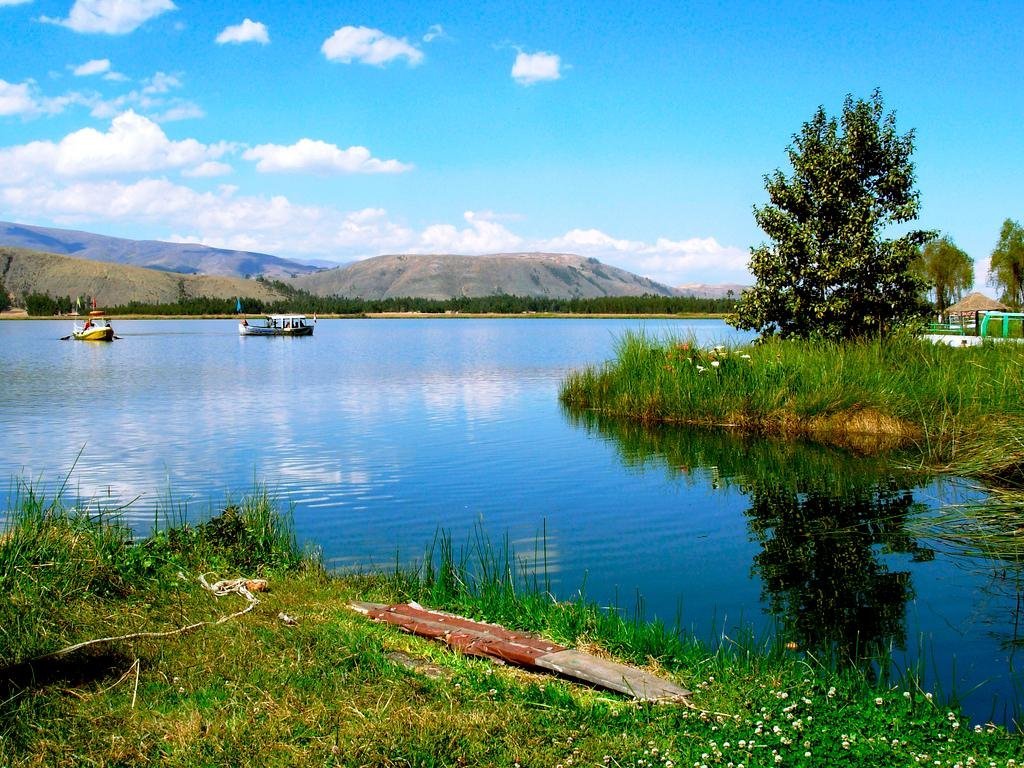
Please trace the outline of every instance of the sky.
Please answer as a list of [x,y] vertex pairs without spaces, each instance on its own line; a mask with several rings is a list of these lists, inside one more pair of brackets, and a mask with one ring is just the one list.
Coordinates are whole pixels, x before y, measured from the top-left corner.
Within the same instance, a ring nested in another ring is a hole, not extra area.
[[143,0],[0,0],[0,220],[79,229],[119,237],[165,240],[258,251],[309,262],[342,263],[388,253],[484,253],[538,251],[579,253],[671,285],[750,283],[749,250],[764,241],[752,208],[765,203],[764,174],[790,170],[785,149],[819,106],[838,116],[847,93],[866,100],[877,87],[902,132],[913,130],[921,228],[941,230],[975,260],[977,289],[986,290],[989,258],[1005,218],[1024,221],[1024,2],[1006,2],[608,2],[601,0],[548,2],[406,0],[363,2]]

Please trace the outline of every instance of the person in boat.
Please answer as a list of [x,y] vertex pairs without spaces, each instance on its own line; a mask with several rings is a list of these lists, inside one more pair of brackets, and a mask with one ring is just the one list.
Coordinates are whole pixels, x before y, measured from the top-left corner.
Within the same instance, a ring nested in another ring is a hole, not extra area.
[[86,319],[83,329],[84,330],[89,330],[92,326],[92,322],[90,319]]
[[242,325],[244,326],[248,326],[247,319],[248,318],[243,318]]

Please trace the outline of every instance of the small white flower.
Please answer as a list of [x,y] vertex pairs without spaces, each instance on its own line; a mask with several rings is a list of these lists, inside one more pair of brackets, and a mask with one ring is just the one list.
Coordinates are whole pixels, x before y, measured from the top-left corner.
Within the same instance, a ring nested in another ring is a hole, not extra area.
[[720,363],[721,362],[717,360],[714,360],[710,362],[713,367],[719,367]]
[[874,701],[876,705],[881,706],[883,703],[883,699],[880,697],[876,697]]

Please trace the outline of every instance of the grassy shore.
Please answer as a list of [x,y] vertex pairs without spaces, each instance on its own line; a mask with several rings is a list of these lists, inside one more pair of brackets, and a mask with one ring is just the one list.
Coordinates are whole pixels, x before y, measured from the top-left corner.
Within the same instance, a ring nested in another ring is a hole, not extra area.
[[[478,538],[459,549],[441,535],[427,551],[419,568],[331,577],[312,556],[298,552],[288,521],[259,491],[199,526],[178,525],[136,542],[111,517],[72,510],[22,487],[0,541],[0,765],[125,765],[636,766],[1015,765],[1024,759],[1024,740],[1004,729],[969,722],[910,680],[871,682],[863,675],[754,638],[723,638],[712,646],[584,601],[554,602],[535,579],[522,577],[513,552]],[[562,680],[455,654],[438,645],[368,621],[346,607],[351,599],[391,602],[411,600],[528,630],[669,675],[696,692],[689,704],[642,704]],[[264,577],[270,586],[253,610],[239,594],[216,598],[200,584],[200,578]],[[127,635],[66,653],[60,649],[92,639]]]
[[559,397],[571,410],[589,410],[648,423],[674,423],[733,428],[763,434],[806,437],[865,450],[909,447],[929,469],[1019,481],[1024,451],[1024,344],[991,344],[963,349],[931,344],[908,336],[860,343],[778,342],[735,348],[700,349],[690,340],[664,340],[631,333],[620,340],[614,361],[573,373],[563,383]]

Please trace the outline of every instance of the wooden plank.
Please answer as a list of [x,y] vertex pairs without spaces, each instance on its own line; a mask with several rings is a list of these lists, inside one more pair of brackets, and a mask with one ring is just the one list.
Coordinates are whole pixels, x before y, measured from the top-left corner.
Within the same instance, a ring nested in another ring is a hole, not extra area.
[[629,695],[642,700],[678,699],[690,695],[689,691],[671,682],[639,669],[564,647],[529,634],[511,631],[498,625],[475,621],[454,615],[424,608],[414,603],[391,605],[353,601],[349,606],[375,620],[392,624],[414,634],[442,641],[462,653],[499,659],[523,666],[542,669]]
[[579,679],[644,700],[677,699],[691,695],[691,692],[670,681],[665,680],[643,670],[571,649],[541,656],[536,662],[538,666],[568,677]]
[[374,619],[398,626],[414,634],[440,640],[466,654],[496,658],[520,665],[532,666],[540,656],[565,649],[564,647],[530,635],[512,632],[500,626],[471,620],[437,611],[428,610],[416,605],[401,604],[390,606],[379,604],[359,603],[353,604],[354,608]]

